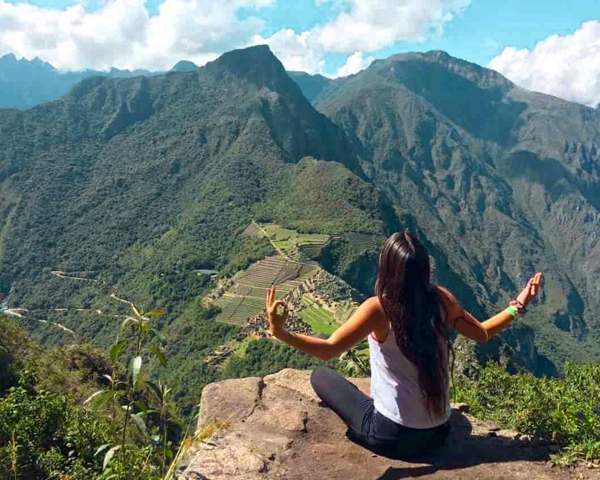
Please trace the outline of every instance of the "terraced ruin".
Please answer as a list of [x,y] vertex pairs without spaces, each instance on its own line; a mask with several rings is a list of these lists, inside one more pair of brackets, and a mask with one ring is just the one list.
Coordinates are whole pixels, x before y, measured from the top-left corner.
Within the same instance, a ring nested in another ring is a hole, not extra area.
[[[297,316],[297,321],[314,332],[329,335],[350,317],[357,305],[356,296],[348,285],[325,272],[317,262],[322,249],[333,236],[321,234],[305,234],[273,224],[259,224],[253,221],[243,232],[243,236],[266,237],[271,241],[278,254],[256,262],[247,269],[222,282],[208,297],[222,310],[216,319],[218,322],[251,328],[256,322],[252,320],[264,313],[266,290],[272,285],[276,285],[276,299],[285,299],[292,312],[292,317]],[[370,245],[372,237],[367,235],[351,234],[345,236],[348,241],[358,245]]]
[[377,237],[370,235],[355,233],[348,233],[341,236],[348,241],[356,250],[365,250],[373,246],[373,243]]
[[294,262],[285,257],[278,255],[263,259],[253,264],[246,270],[240,272],[233,277],[227,290],[215,302],[222,310],[216,320],[220,322],[241,326],[245,326],[249,319],[263,312],[265,307],[266,289],[275,284],[277,289],[277,299],[283,298],[316,273],[320,269],[317,265]]
[[318,258],[322,248],[330,239],[330,235],[320,234],[302,234],[293,230],[285,229],[275,224],[264,224],[259,226],[272,243],[276,249],[289,258],[302,262],[310,262]]

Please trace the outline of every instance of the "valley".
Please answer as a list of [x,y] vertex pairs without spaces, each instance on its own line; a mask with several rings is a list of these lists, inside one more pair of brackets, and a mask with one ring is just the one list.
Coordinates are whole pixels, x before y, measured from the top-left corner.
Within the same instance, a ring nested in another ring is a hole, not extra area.
[[[543,271],[546,279],[541,299],[526,318],[500,336],[493,345],[466,348],[473,362],[499,359],[542,376],[561,374],[565,361],[597,361],[600,356],[597,279],[600,274],[596,193],[600,176],[600,114],[592,109],[521,89],[497,73],[437,52],[398,55],[379,61],[357,75],[330,81],[287,72],[266,45],[230,52],[201,68],[133,78],[88,78],[77,84],[62,99],[23,111],[0,109],[0,288],[12,308],[26,309],[50,324],[19,318],[33,339],[49,346],[88,341],[105,349],[115,341],[117,320],[128,313],[129,303],[166,312],[155,324],[165,338],[172,359],[164,372],[151,371],[173,386],[179,403],[189,412],[201,386],[223,376],[266,374],[284,366],[312,365],[309,359],[281,348],[270,365],[257,352],[280,348],[264,338],[264,290],[273,283],[291,308],[291,324],[297,331],[326,335],[349,318],[356,305],[373,293],[379,248],[391,232],[407,229],[421,238],[433,259],[435,281],[449,288],[469,311],[483,320],[505,306],[533,271]],[[231,355],[214,365],[204,360],[224,349]]]

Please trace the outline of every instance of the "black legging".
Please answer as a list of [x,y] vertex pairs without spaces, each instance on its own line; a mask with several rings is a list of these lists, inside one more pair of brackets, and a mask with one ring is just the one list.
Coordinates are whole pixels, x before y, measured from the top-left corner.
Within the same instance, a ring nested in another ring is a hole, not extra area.
[[319,367],[311,374],[311,383],[316,393],[349,427],[346,433],[349,439],[375,453],[392,459],[409,459],[427,453],[443,444],[450,431],[450,421],[432,429],[416,429],[403,426],[387,418],[375,409],[373,399],[362,392],[354,385],[330,368]]

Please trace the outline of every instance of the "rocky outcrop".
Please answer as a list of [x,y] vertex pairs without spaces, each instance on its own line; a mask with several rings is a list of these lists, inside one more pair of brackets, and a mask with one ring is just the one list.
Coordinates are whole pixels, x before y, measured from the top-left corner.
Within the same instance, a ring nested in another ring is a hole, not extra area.
[[[184,480],[221,480],[237,478],[247,480],[286,479],[292,480],[321,479],[396,479],[418,477],[431,477],[437,479],[571,479],[572,473],[550,466],[549,453],[556,448],[509,430],[501,430],[494,423],[478,421],[468,414],[469,405],[454,405],[452,416],[453,431],[445,446],[436,452],[409,463],[380,457],[356,445],[345,438],[346,427],[333,412],[322,404],[310,386],[310,372],[286,369],[272,375],[224,381],[207,385],[202,392],[198,431],[206,431],[207,426],[218,425],[216,433],[192,447],[178,478]],[[370,379],[351,379],[362,391],[369,392]],[[577,472],[577,478],[591,478],[597,471]]]

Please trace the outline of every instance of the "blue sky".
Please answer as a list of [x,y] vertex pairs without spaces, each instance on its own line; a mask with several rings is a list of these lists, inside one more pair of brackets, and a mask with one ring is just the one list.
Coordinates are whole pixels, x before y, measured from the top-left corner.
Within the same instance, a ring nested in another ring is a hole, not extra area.
[[[384,58],[399,52],[440,50],[484,66],[490,65],[527,88],[535,88],[590,104],[600,101],[600,92],[581,92],[586,88],[574,84],[565,90],[564,85],[579,68],[583,79],[600,84],[600,4],[598,0],[557,1],[489,0],[218,0],[82,0],[81,4],[70,0],[0,0],[0,54],[13,53],[19,57],[32,58],[36,55],[63,70],[76,70],[84,68],[106,69],[112,66],[127,68],[167,69],[178,60],[187,59],[202,64],[229,50],[259,43],[267,43],[287,68],[334,76],[354,73],[367,66],[373,58]],[[564,65],[553,73],[546,65],[555,61]],[[564,91],[552,91],[553,84],[561,84]],[[599,65],[595,70],[585,66],[591,62]],[[535,79],[529,71],[541,71]]]

